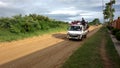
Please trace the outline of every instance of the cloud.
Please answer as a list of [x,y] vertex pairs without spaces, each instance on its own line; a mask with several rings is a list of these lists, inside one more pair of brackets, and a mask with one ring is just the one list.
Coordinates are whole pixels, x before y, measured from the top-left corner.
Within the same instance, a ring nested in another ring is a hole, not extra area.
[[0,2],[0,7],[4,7],[8,5],[9,4],[1,1]]
[[[24,14],[22,15],[33,13],[44,15],[57,20],[68,21],[75,20],[79,19],[79,20],[83,17],[88,20],[90,21],[95,18],[97,17],[101,19],[101,21],[103,17],[102,10],[102,0],[0,0],[0,16],[10,16],[8,17],[18,14]],[[118,0],[117,1],[115,6],[114,4],[114,6],[116,10],[115,17],[117,17],[119,12],[120,12],[118,9],[120,9],[119,7],[120,5],[120,1]],[[111,0],[103,0],[104,2],[104,4],[110,1]]]
[[58,20],[67,21],[71,21],[70,17],[74,17],[78,15],[74,15],[64,14],[47,14],[44,16],[49,16],[51,18]]
[[23,14],[24,16],[24,11],[20,10],[22,9],[12,8],[4,8],[0,7],[0,16],[3,17],[8,17],[18,14]]
[[80,11],[81,10],[76,10],[75,7],[70,7],[66,8],[63,8],[58,10],[54,10],[47,14],[63,14],[74,15],[78,14]]

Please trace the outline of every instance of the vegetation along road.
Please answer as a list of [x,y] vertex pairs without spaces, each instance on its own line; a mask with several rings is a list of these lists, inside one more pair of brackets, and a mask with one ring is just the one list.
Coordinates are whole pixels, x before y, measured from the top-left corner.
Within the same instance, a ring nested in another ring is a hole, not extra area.
[[[81,46],[81,44],[85,41],[71,41],[73,40],[69,41],[70,40],[66,39],[66,32],[60,32],[62,33],[58,33],[49,35],[45,35],[37,37],[30,38],[22,40],[10,42],[6,42],[0,43],[0,68],[57,68],[61,66],[65,61],[65,59],[67,59],[77,48]],[[88,35],[88,37],[89,37],[95,33],[98,29],[99,28],[101,27],[99,26],[92,26],[89,28],[90,32]]]

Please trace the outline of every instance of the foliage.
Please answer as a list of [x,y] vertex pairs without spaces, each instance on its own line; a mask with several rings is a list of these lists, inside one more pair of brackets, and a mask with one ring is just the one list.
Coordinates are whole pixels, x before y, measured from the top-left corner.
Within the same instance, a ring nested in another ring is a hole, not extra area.
[[96,18],[91,22],[88,23],[91,25],[97,25],[101,24],[99,19],[97,18]]
[[118,32],[120,31],[119,29],[113,28],[112,31],[113,36],[114,35]]
[[52,19],[50,19],[47,17],[39,15],[33,14],[29,14],[31,15],[24,15],[26,16],[18,15],[14,16],[11,18],[0,18],[0,28],[2,28],[6,29],[11,32],[14,33],[20,33],[33,32],[37,30],[47,30],[51,28],[54,28],[59,27],[65,24],[67,24],[61,21],[56,21]]
[[115,36],[117,40],[119,40],[120,42],[120,31],[118,32],[116,32]]
[[115,10],[113,7],[112,9],[112,5],[115,4],[115,0],[111,0],[110,2],[106,3],[105,9],[103,10],[104,18],[105,19],[110,21],[108,22],[112,22],[113,20],[114,14],[112,14],[116,11]]
[[111,29],[112,31],[113,27],[108,25],[107,27],[110,31]]
[[54,30],[64,29],[66,25],[66,29],[68,24],[66,22],[58,21],[57,21],[53,19],[51,19],[45,16],[34,14],[28,14],[30,15],[21,16],[23,15],[18,15],[8,18],[9,17],[4,17],[0,18],[0,41],[9,41],[14,40],[19,38],[20,39],[25,37],[29,37],[28,36],[33,34],[36,33],[38,34],[39,32],[39,34],[44,33],[51,30],[53,31]]

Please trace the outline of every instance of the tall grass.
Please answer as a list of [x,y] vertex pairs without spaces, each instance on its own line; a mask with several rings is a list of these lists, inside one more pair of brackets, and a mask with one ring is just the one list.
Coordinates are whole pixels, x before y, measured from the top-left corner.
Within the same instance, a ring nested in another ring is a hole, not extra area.
[[21,33],[15,34],[17,33],[12,33],[6,30],[0,30],[0,42],[7,42],[5,41],[9,42],[14,40],[18,40],[30,37],[41,35],[54,33],[62,31],[66,31],[68,26],[66,25],[65,25],[61,27],[53,28],[46,30],[38,30],[34,32]]
[[0,39],[1,43],[3,41],[10,41],[20,39],[27,37],[33,36],[36,35],[41,35],[46,33],[55,32],[60,30],[64,30],[65,26],[67,29],[67,23],[62,21],[57,21],[53,19],[51,19],[45,16],[34,14],[28,14],[30,15],[21,16],[23,15],[18,15],[8,18],[9,17],[1,18],[0,19]]

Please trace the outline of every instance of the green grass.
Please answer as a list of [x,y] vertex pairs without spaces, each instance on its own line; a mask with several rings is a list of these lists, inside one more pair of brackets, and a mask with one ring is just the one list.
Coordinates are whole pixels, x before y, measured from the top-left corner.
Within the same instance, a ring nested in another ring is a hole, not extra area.
[[100,56],[99,49],[103,38],[104,36],[107,41],[107,47],[106,47],[109,54],[111,54],[108,56],[110,56],[112,61],[117,65],[114,66],[118,66],[113,68],[120,68],[120,67],[118,67],[120,64],[119,65],[120,59],[117,53],[116,52],[112,42],[108,34],[107,33],[106,28],[104,27],[102,27],[99,31],[85,41],[86,42],[82,45],[83,46],[77,49],[79,50],[76,50],[64,64],[62,67],[63,68],[103,68],[103,64]]
[[30,37],[41,35],[54,33],[63,31],[67,30],[67,26],[65,25],[66,26],[55,28],[54,28],[47,30],[43,30],[32,32],[27,33],[23,33],[15,34],[17,33],[12,33],[6,30],[2,30],[1,28],[0,32],[0,42],[7,42],[5,41],[9,42],[14,40],[18,40]]
[[99,48],[102,38],[101,36],[102,34],[100,29],[99,32],[98,32],[91,37],[86,40],[86,42],[81,46],[83,47],[81,47],[68,59],[65,63],[62,68],[102,68],[103,67],[100,57],[99,52]]
[[[106,35],[107,41],[106,48],[108,54],[110,59],[113,61],[114,67],[115,68],[120,68],[120,57],[115,49],[114,45],[109,35]],[[108,33],[106,30],[106,34]]]

